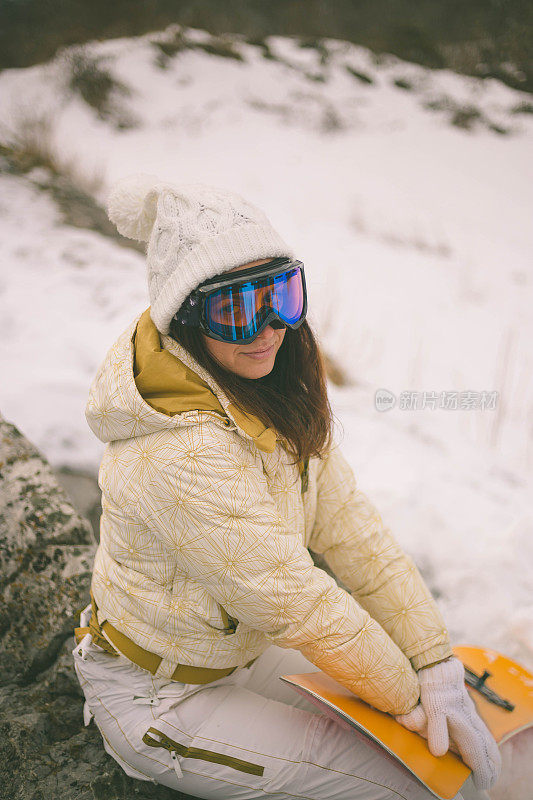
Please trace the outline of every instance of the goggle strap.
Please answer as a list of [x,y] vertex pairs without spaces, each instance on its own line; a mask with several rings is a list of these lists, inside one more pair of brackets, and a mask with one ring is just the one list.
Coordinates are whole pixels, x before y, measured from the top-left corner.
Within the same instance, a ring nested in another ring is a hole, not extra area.
[[200,290],[210,287],[214,284],[219,288],[224,288],[225,286],[238,285],[243,282],[248,282],[250,278],[267,276],[272,273],[277,276],[278,272],[277,269],[279,266],[279,273],[286,271],[282,267],[290,268],[298,266],[302,263],[286,257],[278,257],[266,263],[243,270],[236,273],[227,273],[227,278],[222,275],[217,275],[202,282],[195,291],[199,291],[202,295],[207,293]]
[[195,288],[188,296],[178,311],[174,316],[174,320],[179,324],[185,325],[196,326],[200,325],[201,321],[201,300]]

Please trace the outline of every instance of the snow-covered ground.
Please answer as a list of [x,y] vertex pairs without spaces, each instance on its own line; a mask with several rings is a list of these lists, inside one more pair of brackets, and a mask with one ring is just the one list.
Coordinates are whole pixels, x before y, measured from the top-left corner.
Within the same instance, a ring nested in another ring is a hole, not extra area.
[[[493,80],[482,81],[384,58],[342,41],[324,40],[328,55],[280,37],[269,37],[270,59],[261,47],[235,42],[242,62],[189,46],[170,57],[155,42],[172,42],[173,32],[91,45],[89,50],[124,87],[103,119],[69,87],[69,51],[46,65],[0,73],[3,138],[44,118],[56,159],[83,181],[101,177],[96,199],[104,202],[109,185],[118,177],[141,170],[177,182],[201,181],[237,190],[261,207],[307,265],[311,319],[325,349],[342,365],[351,383],[330,390],[345,450],[358,479],[404,547],[412,553],[438,598],[454,640],[493,647],[533,668],[533,275],[532,267],[533,115],[515,111],[530,99]],[[102,448],[85,424],[84,409],[89,383],[112,341],[148,303],[143,256],[97,233],[66,226],[52,198],[38,189],[39,169],[25,177],[0,173],[0,410],[37,444],[53,464],[97,470]],[[499,392],[495,408],[467,408],[464,394],[455,409],[438,408],[441,392]],[[411,391],[437,393],[437,408],[402,408],[399,395]],[[381,412],[374,407],[376,389],[392,391],[398,400],[393,409]],[[193,44],[210,41],[207,33],[187,30],[184,38]]]

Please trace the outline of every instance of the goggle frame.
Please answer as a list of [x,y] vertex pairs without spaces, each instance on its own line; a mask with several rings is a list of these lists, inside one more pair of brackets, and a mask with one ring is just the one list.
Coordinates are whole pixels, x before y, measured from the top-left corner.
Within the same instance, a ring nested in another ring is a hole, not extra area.
[[[258,336],[270,322],[277,320],[284,326],[295,330],[305,321],[307,310],[307,296],[304,266],[302,261],[285,257],[277,257],[264,264],[254,266],[239,272],[229,273],[224,277],[219,275],[206,280],[191,292],[173,318],[181,324],[199,327],[208,337],[225,343],[240,344],[247,344],[255,340]],[[211,330],[205,311],[209,295],[223,288],[232,287],[237,287],[254,279],[265,277],[273,278],[296,268],[300,270],[303,294],[303,303],[301,315],[296,323],[289,323],[283,320],[274,309],[269,312],[259,327],[251,337],[236,339],[225,337]]]

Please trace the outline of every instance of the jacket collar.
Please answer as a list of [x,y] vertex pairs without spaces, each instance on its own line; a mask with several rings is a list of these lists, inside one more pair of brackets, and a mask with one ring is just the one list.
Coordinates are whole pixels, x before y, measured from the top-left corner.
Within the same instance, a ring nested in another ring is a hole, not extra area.
[[152,321],[149,307],[139,317],[133,336],[135,356],[134,373],[137,389],[145,401],[160,413],[174,415],[196,410],[213,411],[227,417],[244,437],[250,439],[260,450],[271,453],[275,450],[277,437],[275,429],[264,425],[258,418],[241,410],[227,398],[220,386],[213,379],[178,342],[168,335],[161,335]]

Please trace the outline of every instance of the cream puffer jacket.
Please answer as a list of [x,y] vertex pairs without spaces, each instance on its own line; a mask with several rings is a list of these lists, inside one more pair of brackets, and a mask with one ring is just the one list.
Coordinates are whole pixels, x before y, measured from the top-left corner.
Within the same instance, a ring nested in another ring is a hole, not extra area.
[[[136,318],[109,351],[92,384],[86,414],[91,429],[106,445],[99,476],[102,499],[101,531],[91,584],[100,620],[106,620],[140,646],[163,657],[156,675],[170,678],[177,663],[218,669],[244,665],[273,644],[300,650],[312,663],[376,708],[395,714],[408,713],[416,704],[420,694],[415,670],[453,654],[443,618],[411,558],[402,551],[367,496],[358,489],[352,470],[336,446],[324,460],[310,458],[307,473],[301,475],[274,432],[236,409],[213,380],[171,336],[159,336],[147,310]],[[155,360],[146,366],[156,382],[161,379],[161,357],[172,379],[180,413],[164,413],[166,391],[154,392],[148,403],[138,390],[142,376],[136,375],[135,346],[141,331]],[[350,592],[314,563],[310,551],[323,555],[328,566]]]

